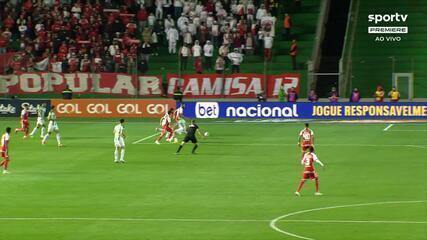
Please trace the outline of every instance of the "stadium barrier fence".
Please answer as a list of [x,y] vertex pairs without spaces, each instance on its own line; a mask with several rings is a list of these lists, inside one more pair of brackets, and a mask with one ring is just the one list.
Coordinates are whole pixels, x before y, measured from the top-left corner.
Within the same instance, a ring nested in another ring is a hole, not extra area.
[[296,73],[274,74],[269,75],[248,73],[224,74],[168,74],[165,76],[167,83],[167,89],[164,89],[162,76],[158,75],[149,76],[145,75],[133,75],[118,73],[70,73],[34,72],[28,73],[22,72],[18,73],[5,75],[0,75],[0,92],[6,96],[20,95],[24,94],[30,96],[51,93],[59,94],[68,86],[74,93],[79,95],[83,94],[104,95],[115,97],[129,98],[136,97],[160,97],[166,95],[171,97],[177,88],[181,88],[185,97],[210,98],[214,97],[231,98],[249,98],[256,97],[257,94],[263,94],[267,97],[277,97],[280,88],[283,87],[285,92],[292,87],[299,91],[301,79],[300,74]]
[[324,103],[304,103],[258,102],[185,102],[184,116],[191,118],[221,118],[266,119],[313,119],[336,120],[422,120],[427,121],[427,102],[395,102],[373,103],[366,102],[360,103]]
[[176,103],[174,100],[166,99],[94,99],[85,99],[63,100],[59,99],[45,100],[29,100],[10,99],[6,100],[0,100],[0,117],[19,117],[24,105],[28,105],[29,107],[30,116],[36,116],[36,110],[37,106],[45,103],[48,110],[52,105],[56,106],[56,112],[58,117],[83,118],[115,118],[119,117],[128,118],[158,118],[163,116],[168,109],[176,107]]

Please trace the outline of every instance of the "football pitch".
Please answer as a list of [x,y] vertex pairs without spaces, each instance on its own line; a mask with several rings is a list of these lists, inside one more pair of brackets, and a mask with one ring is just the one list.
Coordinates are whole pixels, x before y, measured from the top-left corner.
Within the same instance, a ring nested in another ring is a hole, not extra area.
[[[47,145],[42,146],[38,137],[22,140],[22,134],[12,134],[10,149],[11,160],[9,167],[11,174],[0,176],[0,240],[7,240],[136,240],[219,240],[350,239],[407,239],[414,240],[427,238],[427,123],[394,124],[382,123],[373,124],[312,122],[310,126],[315,133],[316,154],[326,166],[324,170],[317,166],[322,196],[314,196],[314,182],[308,181],[301,192],[302,197],[296,197],[294,193],[301,177],[300,150],[297,146],[298,133],[303,127],[302,123],[275,123],[199,121],[200,129],[209,132],[209,137],[202,139],[196,155],[191,154],[191,144],[185,145],[179,156],[174,154],[178,145],[163,141],[161,145],[153,144],[158,120],[141,121],[131,120],[125,122],[126,144],[126,164],[113,164],[113,134],[114,120],[58,119],[64,147],[57,147],[55,137],[51,136]],[[18,119],[0,118],[0,129],[18,127]],[[30,119],[33,128],[35,119]]]

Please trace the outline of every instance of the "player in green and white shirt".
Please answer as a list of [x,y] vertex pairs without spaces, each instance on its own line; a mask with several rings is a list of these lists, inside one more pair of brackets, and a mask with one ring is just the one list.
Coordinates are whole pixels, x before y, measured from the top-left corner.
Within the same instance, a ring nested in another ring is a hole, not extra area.
[[61,142],[61,138],[58,125],[57,122],[56,114],[55,113],[55,106],[51,106],[51,110],[50,110],[47,118],[49,123],[48,124],[48,129],[47,133],[44,137],[42,141],[43,146],[47,141],[52,132],[55,132],[58,145],[60,147],[62,146]]
[[[114,162],[117,163],[125,163],[124,157],[125,155],[125,140],[124,142],[125,136],[124,131],[124,127],[123,125],[125,120],[124,119],[120,119],[118,124],[116,125],[115,126],[113,130],[114,138],[114,142],[115,150],[114,155],[115,159]],[[119,160],[119,156],[120,154],[120,158]]]
[[184,108],[185,106],[183,102],[180,107],[174,111],[173,116],[174,119],[178,128],[174,131],[179,134],[187,133],[186,126],[186,122],[184,116]]
[[31,137],[35,137],[34,136],[37,132],[40,127],[41,129],[41,133],[40,137],[43,138],[45,135],[46,129],[45,122],[46,108],[46,104],[44,103],[40,105],[37,105],[37,110],[36,108],[37,114],[37,122],[35,127],[30,134]]

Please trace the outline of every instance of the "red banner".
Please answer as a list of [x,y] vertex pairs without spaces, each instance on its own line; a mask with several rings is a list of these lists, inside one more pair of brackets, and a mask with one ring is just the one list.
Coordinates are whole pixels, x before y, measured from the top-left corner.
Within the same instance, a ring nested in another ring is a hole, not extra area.
[[157,100],[139,99],[77,99],[71,100],[53,99],[50,104],[56,106],[56,112],[58,117],[98,118],[111,118],[115,117],[132,118],[160,118],[171,108],[175,108],[176,104],[174,100],[168,99]]
[[175,90],[180,87],[185,97],[206,98],[254,98],[259,93],[263,92],[268,97],[277,97],[280,88],[283,87],[286,93],[289,88],[294,87],[298,93],[299,92],[300,80],[300,74],[289,73],[285,74],[274,75],[252,74],[232,74],[228,75],[212,74],[189,74],[187,75],[167,74],[168,88],[167,92],[168,96],[172,96]]
[[16,54],[17,56],[17,53],[15,52],[10,52],[8,53],[0,54],[0,74],[5,74],[6,69],[8,68],[11,61]]
[[17,94],[29,94],[33,93],[37,94],[50,92],[61,93],[67,84],[74,93],[81,94],[107,94],[129,96],[159,96],[163,93],[161,76],[139,76],[115,73],[72,73],[66,74],[47,72],[34,72],[30,73],[23,73],[7,75],[0,75],[0,93]]

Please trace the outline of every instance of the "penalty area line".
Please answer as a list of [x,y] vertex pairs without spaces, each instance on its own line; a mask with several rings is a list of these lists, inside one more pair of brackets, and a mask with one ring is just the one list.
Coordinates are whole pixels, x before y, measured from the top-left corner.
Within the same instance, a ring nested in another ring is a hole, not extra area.
[[156,136],[160,134],[161,133],[156,133],[152,135],[146,137],[133,142],[132,144],[137,144],[151,138]]

